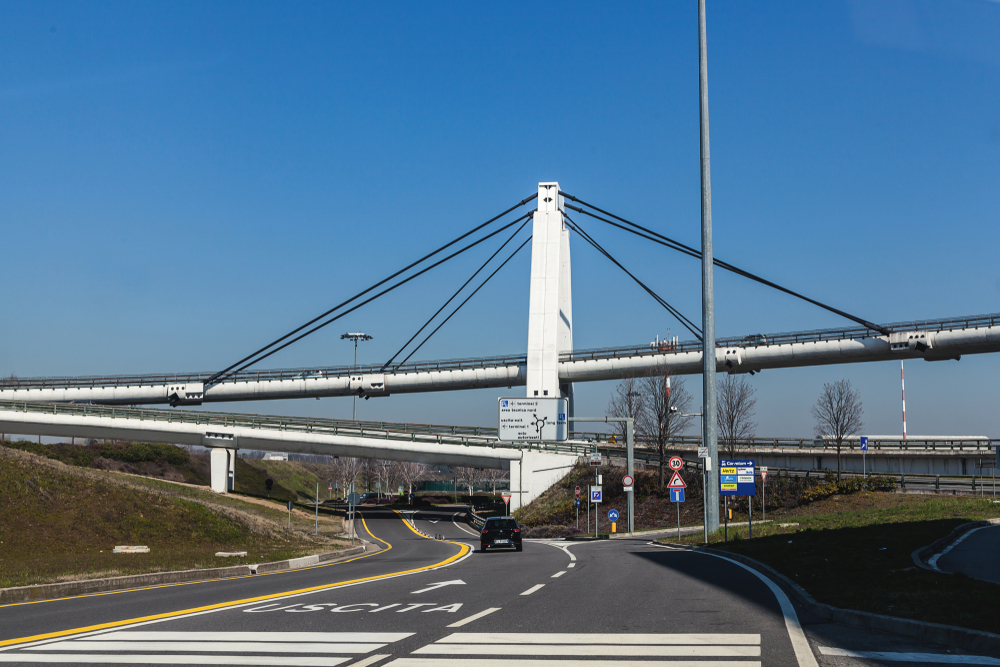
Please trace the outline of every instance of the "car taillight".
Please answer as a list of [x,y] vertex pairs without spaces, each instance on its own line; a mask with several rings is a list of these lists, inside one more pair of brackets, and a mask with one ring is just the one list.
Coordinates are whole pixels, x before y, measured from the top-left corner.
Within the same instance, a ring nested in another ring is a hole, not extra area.
[[488,534],[488,529],[483,529],[482,532],[483,535]]
[[520,533],[521,531],[521,529],[520,528],[516,528],[512,531],[515,533]]

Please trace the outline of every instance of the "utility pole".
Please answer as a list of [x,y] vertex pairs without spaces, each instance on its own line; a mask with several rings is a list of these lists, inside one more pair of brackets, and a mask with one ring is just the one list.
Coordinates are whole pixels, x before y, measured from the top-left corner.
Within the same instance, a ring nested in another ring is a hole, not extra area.
[[[357,365],[357,358],[358,344],[359,340],[364,341],[372,340],[373,336],[363,333],[346,333],[341,336],[341,339],[350,339],[354,341],[354,363],[351,370],[356,369]],[[357,399],[357,394],[354,395],[353,412],[352,420],[357,421],[356,413]]]
[[[713,461],[718,462],[716,373],[714,314],[714,290],[712,234],[710,152],[707,59],[707,41],[705,0],[698,0],[700,137],[702,267],[702,292],[703,368],[703,440]],[[718,475],[719,465],[714,465],[708,473],[708,486],[705,490],[706,527],[710,533],[716,531],[719,526],[718,512],[719,496],[715,491],[718,487]]]

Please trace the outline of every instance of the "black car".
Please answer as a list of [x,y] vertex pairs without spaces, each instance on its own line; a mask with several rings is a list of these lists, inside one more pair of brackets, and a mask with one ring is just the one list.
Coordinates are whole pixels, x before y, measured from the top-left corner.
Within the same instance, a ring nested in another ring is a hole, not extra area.
[[513,517],[495,517],[487,519],[480,536],[481,546],[481,553],[489,549],[504,548],[513,548],[518,552],[522,551],[522,541],[521,528]]

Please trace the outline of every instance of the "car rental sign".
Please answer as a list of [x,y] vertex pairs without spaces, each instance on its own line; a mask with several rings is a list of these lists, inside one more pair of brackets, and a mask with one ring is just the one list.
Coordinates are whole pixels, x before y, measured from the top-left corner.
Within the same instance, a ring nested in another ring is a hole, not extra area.
[[726,496],[748,496],[755,495],[755,460],[734,460],[722,459],[720,463],[720,494]]

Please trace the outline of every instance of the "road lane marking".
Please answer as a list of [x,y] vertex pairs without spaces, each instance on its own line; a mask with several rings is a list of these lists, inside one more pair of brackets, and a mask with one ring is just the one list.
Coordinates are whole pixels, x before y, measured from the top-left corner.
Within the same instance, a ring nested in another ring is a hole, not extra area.
[[410,594],[418,594],[423,593],[434,590],[451,585],[466,585],[465,581],[459,580],[452,580],[452,581],[432,583],[429,587],[416,591],[414,591]]
[[819,650],[822,655],[863,659],[915,663],[932,663],[978,665],[990,665],[995,666],[1000,665],[1000,658],[971,655],[958,655],[931,653],[866,651],[855,651],[831,647],[819,646]]
[[[509,656],[564,656],[597,657],[601,656],[642,657],[761,657],[761,646],[711,646],[651,645],[567,645],[511,644],[494,645],[486,644],[433,644],[416,649],[412,654],[439,654],[473,656],[478,655],[495,655],[500,651]],[[580,641],[587,640],[581,636]]]
[[[548,541],[542,541],[542,543],[556,548],[562,550],[565,554],[569,556],[571,562],[575,562],[577,559],[575,555],[570,551],[569,552],[570,545],[560,544]],[[575,565],[571,564],[567,567],[572,567]]]
[[388,643],[399,641],[415,634],[411,632],[274,632],[181,631],[116,631],[87,637],[75,641],[208,641],[261,642],[283,641],[288,642],[343,642]]
[[80,642],[68,640],[33,647],[23,650],[36,651],[139,651],[155,653],[162,652],[269,653],[299,653],[342,654],[368,653],[386,647],[385,643],[331,643],[275,642],[257,643],[250,646],[243,642],[225,641],[98,641]]
[[571,568],[575,568],[576,564],[577,563],[571,563],[566,567]]
[[367,667],[386,658],[391,657],[391,654],[377,654],[362,659],[350,665],[349,667]]
[[761,634],[696,633],[692,634],[602,633],[488,633],[453,633],[435,642],[435,644],[576,644],[607,645],[759,645],[761,641]]
[[351,657],[261,656],[250,656],[228,655],[222,656],[200,655],[140,655],[92,654],[88,655],[72,654],[18,654],[0,654],[0,662],[74,664],[165,664],[210,665],[265,666],[296,667],[331,667],[350,661]]
[[566,572],[565,570],[563,571],[558,572],[554,574],[553,574],[551,578],[558,578],[567,573]]
[[454,628],[461,627],[467,624],[475,621],[496,611],[498,611],[502,608],[487,608],[487,609],[478,613],[456,622],[447,626],[449,628]]
[[[761,667],[762,663],[758,661],[732,660],[645,660],[641,661],[625,660],[601,660],[598,664],[603,667]],[[477,667],[580,667],[581,661],[574,659],[570,660],[550,659],[535,660],[531,659],[477,659],[471,664]],[[406,657],[397,659],[385,665],[385,667],[470,667],[468,658],[451,659]]]
[[761,573],[754,569],[735,560],[707,551],[686,548],[670,547],[650,541],[650,545],[671,550],[682,551],[710,556],[724,560],[750,572],[767,585],[774,595],[778,602],[782,612],[789,637],[799,667],[819,667],[818,663],[801,626],[791,601],[778,585]]
[[538,584],[521,593],[520,595],[523,596],[529,595],[539,590],[545,586],[545,584]]
[[937,565],[938,560],[947,554],[967,538],[982,529],[991,527],[993,526],[982,526],[968,531],[949,545],[939,553],[932,556],[926,563],[935,570],[941,572],[940,568]]
[[[433,570],[459,562],[470,554],[471,549],[468,545],[451,542],[461,548],[458,553],[438,563],[423,567],[318,586],[227,602],[124,620],[18,638],[0,640],[0,647],[12,647],[17,645],[120,627],[158,622],[163,620],[207,613],[249,605],[268,600],[276,600],[343,587],[356,585]],[[362,524],[370,536],[386,545],[385,551],[392,550],[392,545],[371,533],[362,515]]]
[[463,526],[456,521],[456,517],[458,516],[458,512],[452,515],[452,523],[461,530],[467,533],[476,536],[480,533],[474,532]]

